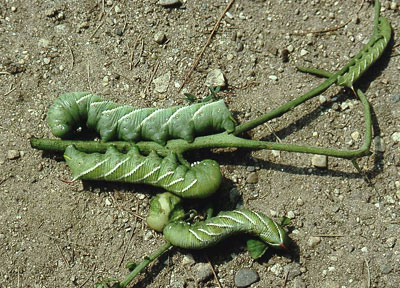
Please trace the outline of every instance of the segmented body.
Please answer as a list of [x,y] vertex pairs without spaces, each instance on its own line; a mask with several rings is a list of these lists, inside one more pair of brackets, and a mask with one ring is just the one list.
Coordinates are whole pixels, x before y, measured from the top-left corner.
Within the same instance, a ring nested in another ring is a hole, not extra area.
[[217,162],[213,160],[204,160],[189,167],[178,164],[175,154],[171,154],[164,158],[160,158],[157,154],[153,152],[147,156],[141,155],[135,146],[126,154],[118,152],[114,147],[109,147],[105,154],[95,153],[88,154],[79,151],[73,146],[69,146],[66,150],[64,156],[73,174],[73,179],[100,180],[135,183],[143,183],[162,188],[184,198],[204,198],[209,196],[215,192],[219,187],[221,182],[222,176]]
[[364,47],[353,59],[354,63],[352,66],[350,66],[347,72],[337,78],[337,84],[345,86],[352,88],[355,81],[362,76],[365,71],[374,63],[379,59],[386,47],[391,37],[391,27],[389,21],[383,17],[379,17],[378,24],[378,34],[373,36],[371,40]]
[[232,132],[235,127],[234,119],[222,100],[213,102],[201,103],[185,106],[176,106],[164,109],[152,108],[136,108],[126,105],[121,105],[87,92],[66,93],[59,97],[49,109],[48,116],[48,122],[53,134],[58,137],[67,138],[86,122],[87,127],[97,131],[103,141],[122,140],[135,142],[141,140],[151,140],[164,145],[168,139],[184,139],[192,143],[195,136],[209,134],[224,131]]
[[166,239],[176,246],[189,249],[200,249],[214,245],[226,238],[237,233],[248,233],[257,236],[266,243],[271,246],[285,248],[287,245],[288,239],[286,233],[281,226],[268,217],[258,212],[245,209],[241,210],[237,210],[224,212],[220,212],[217,216],[191,225],[183,221],[171,222],[164,228],[163,233]]

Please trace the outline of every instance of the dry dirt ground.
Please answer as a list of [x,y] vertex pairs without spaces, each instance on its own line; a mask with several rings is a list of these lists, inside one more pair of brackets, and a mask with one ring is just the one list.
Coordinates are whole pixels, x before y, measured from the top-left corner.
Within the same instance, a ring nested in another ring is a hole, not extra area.
[[[61,156],[34,150],[29,145],[29,137],[53,137],[46,122],[47,108],[60,94],[71,91],[92,91],[110,99],[140,107],[165,106],[185,103],[183,91],[203,96],[208,92],[205,82],[207,72],[220,67],[230,85],[219,96],[223,98],[239,122],[254,118],[304,93],[322,82],[320,78],[296,72],[295,65],[311,66],[336,71],[358,52],[372,34],[373,6],[366,1],[356,17],[360,1],[305,0],[235,1],[186,87],[179,93],[178,88],[205,42],[214,24],[228,1],[185,1],[180,8],[163,8],[154,1],[104,1],[99,1],[1,0],[0,5],[0,134],[0,287],[93,287],[98,280],[110,277],[121,279],[128,273],[124,266],[130,260],[138,261],[156,250],[163,242],[162,235],[149,231],[143,221],[134,214],[146,215],[154,189],[143,186],[100,183],[63,183],[59,179],[70,179],[71,175]],[[265,151],[224,151],[219,153],[199,152],[192,156],[199,159],[210,156],[221,163],[224,180],[217,199],[224,202],[238,192],[245,207],[258,210],[274,217],[291,215],[291,234],[294,244],[288,253],[271,252],[259,261],[252,261],[245,248],[243,236],[234,237],[213,249],[197,252],[173,249],[132,282],[134,287],[218,287],[214,277],[202,281],[196,269],[209,258],[223,287],[234,287],[234,277],[239,269],[248,267],[257,272],[261,279],[251,287],[400,287],[400,148],[399,137],[400,127],[399,48],[395,46],[400,22],[399,11],[388,9],[383,5],[382,14],[391,20],[395,38],[382,58],[360,82],[373,108],[375,146],[371,147],[372,155],[359,161],[361,168],[370,178],[370,184],[354,168],[349,161],[329,158],[327,169],[316,169],[311,164],[312,155]],[[254,138],[327,147],[354,149],[362,144],[364,130],[362,106],[349,91],[334,86],[323,94],[266,125],[254,129]],[[343,28],[320,36],[294,33],[338,26],[349,19],[353,20]],[[155,92],[153,80],[170,73],[167,92]],[[167,40],[162,44],[155,43],[156,33],[164,34]],[[281,56],[284,49],[292,50],[287,63]]]

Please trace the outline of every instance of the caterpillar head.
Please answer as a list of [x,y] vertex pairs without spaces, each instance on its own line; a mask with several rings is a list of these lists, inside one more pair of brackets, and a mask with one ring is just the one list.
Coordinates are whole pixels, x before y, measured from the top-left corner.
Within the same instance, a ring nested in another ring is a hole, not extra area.
[[288,250],[289,242],[289,237],[288,237],[286,232],[282,227],[282,226],[271,220],[271,224],[269,225],[269,229],[261,233],[260,233],[259,237],[265,242],[269,245],[275,248],[279,248],[281,249]]

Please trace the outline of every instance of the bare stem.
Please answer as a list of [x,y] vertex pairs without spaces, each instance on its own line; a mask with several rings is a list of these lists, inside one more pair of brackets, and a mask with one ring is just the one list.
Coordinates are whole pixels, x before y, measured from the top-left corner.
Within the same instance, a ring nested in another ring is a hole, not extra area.
[[145,257],[143,261],[135,267],[135,268],[126,278],[126,279],[119,283],[119,287],[123,288],[127,287],[132,280],[146,267],[153,261],[159,257],[171,247],[173,245],[169,242],[167,242],[162,246],[154,253],[148,257]]

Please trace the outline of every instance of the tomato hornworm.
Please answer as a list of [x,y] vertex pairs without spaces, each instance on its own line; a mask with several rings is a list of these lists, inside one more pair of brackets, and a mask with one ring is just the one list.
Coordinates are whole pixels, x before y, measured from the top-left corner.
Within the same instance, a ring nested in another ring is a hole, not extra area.
[[238,233],[248,233],[258,237],[267,244],[273,247],[286,249],[289,241],[287,234],[281,226],[268,217],[258,212],[245,209],[221,212],[216,216],[208,219],[191,225],[183,221],[170,222],[163,230],[164,237],[175,246],[188,249],[200,249],[212,246],[232,235]]
[[363,48],[353,59],[352,64],[344,74],[338,76],[337,80],[337,84],[345,86],[352,88],[355,81],[362,76],[363,73],[374,63],[378,60],[384,51],[391,37],[391,27],[389,22],[386,18],[382,17],[378,17],[375,30],[373,35],[371,39]]
[[56,137],[67,138],[86,122],[86,126],[90,129],[95,130],[100,134],[102,141],[121,140],[136,142],[140,140],[151,140],[160,144],[164,145],[168,139],[184,139],[191,143],[196,136],[225,131],[229,133],[235,130],[235,120],[222,100],[211,102],[193,104],[188,106],[175,106],[163,109],[157,108],[137,108],[127,105],[121,105],[104,99],[88,92],[74,92],[61,95],[51,106],[48,112],[48,122],[52,132]]
[[118,152],[112,145],[108,148],[105,154],[97,153],[86,153],[78,151],[72,144],[65,149],[64,157],[73,174],[73,180],[81,179],[88,180],[101,180],[123,182],[149,184],[153,186],[160,187],[184,198],[207,198],[219,188],[222,178],[219,166],[216,161],[208,159],[194,163],[189,167],[178,163],[176,156],[173,152],[164,158],[160,158],[154,151],[147,156],[141,155],[137,147],[133,146],[126,154]]

